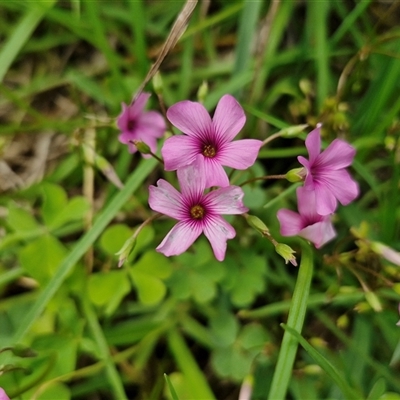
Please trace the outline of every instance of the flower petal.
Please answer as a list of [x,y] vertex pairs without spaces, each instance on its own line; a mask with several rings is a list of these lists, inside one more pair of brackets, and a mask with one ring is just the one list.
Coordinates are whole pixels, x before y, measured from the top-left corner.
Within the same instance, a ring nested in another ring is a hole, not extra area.
[[165,141],[161,151],[164,161],[164,166],[166,171],[172,171],[185,166],[189,165],[194,162],[196,157],[199,153],[196,139],[185,135],[177,135],[169,138]]
[[118,128],[123,132],[128,130],[127,129],[129,118],[129,111],[128,107],[125,103],[121,103],[122,110],[118,117],[117,118],[117,124]]
[[310,225],[320,221],[324,218],[316,212],[316,200],[315,191],[306,189],[305,187],[300,187],[296,190],[298,206],[299,214],[301,215],[305,225]]
[[207,237],[212,247],[215,256],[218,261],[224,261],[227,245],[227,240],[235,237],[236,233],[233,227],[219,215],[206,218],[208,219],[205,221],[204,232],[205,236]]
[[185,100],[172,105],[167,111],[167,117],[171,123],[184,133],[190,136],[200,138],[204,138],[212,128],[212,122],[209,114],[202,104]]
[[306,140],[305,139],[305,144],[309,154],[309,161],[311,165],[312,165],[320,153],[321,145],[320,126],[317,126],[315,129],[308,134]]
[[225,187],[229,186],[229,180],[227,175],[224,169],[220,163],[217,160],[208,158],[203,156],[204,164],[204,173],[206,177],[206,184],[205,188],[209,188],[215,186]]
[[163,240],[160,244],[156,249],[157,251],[162,253],[166,256],[170,256],[177,255],[181,254],[187,250],[200,235],[202,233],[202,229],[201,224],[196,224],[180,221],[171,229]]
[[215,135],[223,142],[230,142],[239,132],[244,126],[246,119],[245,113],[240,105],[234,97],[230,95],[225,95],[219,100],[214,114],[212,123],[214,128]]
[[315,164],[319,168],[327,168],[336,170],[344,168],[351,165],[356,152],[355,148],[346,142],[339,139],[335,139],[318,157]]
[[210,192],[204,196],[205,201],[210,208],[212,213],[219,214],[229,215],[230,214],[241,214],[248,211],[248,208],[244,207],[242,200],[244,195],[243,191],[240,187],[236,186],[228,186]]
[[313,243],[317,249],[324,245],[326,243],[331,240],[336,236],[336,232],[331,222],[329,217],[325,217],[322,221],[318,222],[303,229],[299,232],[299,236],[303,237]]
[[299,214],[293,211],[286,209],[280,209],[277,213],[277,217],[279,221],[280,225],[280,234],[283,236],[294,236],[298,234],[304,226],[302,218]]
[[141,92],[134,102],[133,100],[131,104],[129,107],[129,113],[130,119],[135,119],[142,113],[145,106],[147,102],[151,95],[151,93],[143,92]]
[[228,143],[225,144],[220,152],[217,157],[218,161],[222,165],[241,170],[246,169],[253,165],[258,155],[259,150],[262,144],[262,141],[253,139],[242,139],[244,140],[239,140]]
[[197,201],[203,197],[206,181],[206,177],[204,169],[204,163],[203,156],[197,155],[194,162],[187,166],[178,169],[177,172],[178,179],[180,186],[182,195],[185,200],[187,199],[190,204],[193,200]]
[[328,215],[334,213],[337,207],[337,202],[336,198],[332,192],[327,185],[321,184],[317,184],[319,185],[315,185],[315,190],[316,210],[318,214],[323,215]]
[[346,169],[342,169],[340,170],[332,170],[323,175],[318,177],[318,186],[324,185],[336,198],[342,205],[346,205],[353,201],[359,194],[359,189],[358,184],[354,181]]
[[158,138],[162,137],[166,129],[166,124],[164,119],[161,114],[155,111],[149,111],[140,115],[137,119],[135,128],[139,131],[146,130],[146,135]]
[[152,185],[149,188],[149,199],[148,201],[151,209],[158,212],[166,215],[174,219],[180,220],[186,218],[183,202],[182,195],[168,182],[160,178],[157,182],[157,187]]

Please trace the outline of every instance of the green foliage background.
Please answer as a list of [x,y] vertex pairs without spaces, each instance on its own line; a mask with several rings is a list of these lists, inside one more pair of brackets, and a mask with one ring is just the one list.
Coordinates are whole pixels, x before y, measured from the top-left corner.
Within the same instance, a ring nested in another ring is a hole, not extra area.
[[[283,330],[299,270],[284,263],[270,244],[240,218],[231,219],[238,236],[228,243],[227,258],[221,263],[215,260],[207,241],[202,237],[184,254],[168,259],[154,250],[174,223],[163,218],[142,229],[132,255],[120,270],[116,253],[144,220],[152,215],[147,203],[148,186],[163,176],[176,185],[175,174],[165,173],[155,160],[133,156],[119,143],[115,119],[147,74],[184,3],[180,1],[57,1],[0,1],[0,172],[0,349],[0,384],[13,399],[170,399],[236,399],[242,385],[253,382],[252,399],[267,399],[283,336]],[[236,1],[199,2],[182,37],[160,66],[166,107],[184,99],[196,100],[198,88],[206,80],[209,88],[203,104],[211,113],[224,93],[234,94],[246,111],[247,123],[240,136],[262,139],[292,125],[322,123],[325,146],[338,136],[353,144],[358,150],[352,173],[360,184],[361,194],[354,204],[339,209],[335,217],[338,238],[313,255],[314,269],[305,324],[290,381],[288,399],[400,398],[398,304],[400,300],[399,268],[374,252],[370,242],[380,241],[400,252],[400,120],[400,2],[347,1]],[[257,181],[244,187],[246,206],[267,224],[275,238],[292,246],[301,259],[301,245],[297,238],[280,238],[276,212],[280,207],[295,209],[294,187],[287,182]],[[262,175],[281,174],[298,165],[296,155],[305,154],[304,133],[297,138],[275,140],[262,149],[254,167],[232,176],[236,183]],[[156,95],[151,96],[150,108],[159,109]]]

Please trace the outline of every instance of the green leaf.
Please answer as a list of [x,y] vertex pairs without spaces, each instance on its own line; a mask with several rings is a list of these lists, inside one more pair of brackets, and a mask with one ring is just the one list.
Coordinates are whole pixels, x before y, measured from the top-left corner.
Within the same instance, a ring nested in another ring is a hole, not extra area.
[[115,255],[121,248],[127,239],[128,240],[132,235],[132,231],[127,225],[123,224],[116,224],[107,228],[103,233],[100,238],[99,243],[102,248],[107,254],[111,255]]
[[48,225],[60,214],[63,213],[68,201],[67,193],[61,186],[48,182],[43,182],[41,185],[43,200],[43,204],[41,208],[41,211],[44,222]]
[[224,377],[228,377],[240,382],[243,378],[249,374],[251,366],[254,356],[250,356],[244,353],[241,349],[234,346],[229,346],[231,347],[217,349],[217,350],[213,352],[211,361],[216,371],[220,376]]
[[41,227],[39,224],[29,211],[17,206],[14,202],[10,202],[8,208],[8,214],[7,223],[10,228],[16,232],[22,231],[25,232],[36,230]]
[[49,234],[45,234],[30,243],[19,252],[19,260],[22,268],[42,285],[47,283],[61,262],[66,256],[67,252],[64,246],[53,236]]
[[234,315],[225,310],[221,310],[213,316],[210,320],[210,327],[218,346],[228,346],[234,343],[237,336],[238,330],[238,322]]
[[367,400],[372,400],[380,398],[384,393],[386,389],[386,382],[384,378],[379,378],[375,383],[372,388],[369,394],[368,395]]
[[172,272],[172,268],[169,259],[162,255],[153,251],[149,251],[144,254],[135,265],[134,268],[136,271],[140,271],[147,274],[163,279],[168,278]]
[[90,301],[97,306],[103,306],[109,303],[112,299],[116,297],[121,300],[123,296],[129,292],[130,286],[126,272],[122,269],[117,271],[101,272],[95,273],[90,275],[88,281],[88,293]]
[[41,400],[55,400],[53,399],[62,400],[70,400],[71,398],[71,392],[68,386],[67,385],[60,382],[55,381],[50,384],[51,385],[46,385],[46,388],[40,393],[38,397],[35,397],[36,399]]
[[140,270],[132,269],[130,273],[134,282],[138,292],[139,300],[144,304],[150,305],[159,303],[164,297],[166,293],[166,287],[163,281],[158,278],[142,272]]
[[61,226],[69,222],[78,221],[82,220],[85,215],[88,211],[90,207],[89,201],[84,197],[80,196],[76,196],[69,201],[64,209],[52,220],[51,225],[52,228],[56,228]]

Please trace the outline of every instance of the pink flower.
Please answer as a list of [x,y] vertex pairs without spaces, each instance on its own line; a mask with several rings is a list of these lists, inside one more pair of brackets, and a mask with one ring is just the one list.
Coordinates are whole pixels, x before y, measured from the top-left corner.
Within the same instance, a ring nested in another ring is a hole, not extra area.
[[323,215],[333,214],[337,206],[337,201],[344,205],[348,204],[358,196],[359,190],[357,183],[351,177],[345,168],[351,164],[355,154],[355,149],[343,140],[336,139],[321,153],[321,142],[320,131],[321,123],[307,137],[305,142],[309,155],[309,161],[300,155],[297,160],[304,166],[307,172],[305,183],[305,189],[315,191],[316,203],[316,210],[318,214]]
[[298,206],[299,214],[290,210],[284,209],[278,210],[277,217],[280,223],[280,232],[282,236],[293,236],[298,235],[308,240],[314,244],[316,248],[319,248],[326,243],[335,237],[336,233],[330,220],[330,216],[326,215],[325,216],[317,214],[316,209],[316,196],[314,192],[310,191],[303,187],[299,187],[297,191]]
[[243,206],[242,199],[244,194],[241,188],[236,186],[229,186],[204,194],[205,184],[205,175],[202,169],[204,165],[201,160],[199,155],[192,164],[177,171],[178,179],[181,189],[181,193],[166,181],[162,179],[158,180],[157,186],[150,186],[149,204],[152,209],[179,221],[171,230],[157,248],[157,250],[167,256],[177,255],[186,251],[203,232],[208,239],[214,252],[215,257],[220,261],[224,260],[228,239],[234,238],[236,233],[233,227],[222,218],[220,214],[241,214],[249,210]]
[[157,149],[157,144],[156,139],[162,137],[166,129],[166,125],[164,119],[161,114],[155,111],[149,111],[145,112],[144,108],[151,94],[142,92],[132,104],[128,106],[124,103],[122,103],[122,111],[117,120],[117,125],[121,131],[119,137],[119,141],[124,144],[127,144],[130,152],[134,154],[137,150],[135,145],[130,141],[137,140],[146,143],[150,148],[153,153],[155,153]]
[[0,400],[10,400],[5,391],[0,386]]
[[173,125],[186,134],[167,138],[161,151],[164,159],[165,167],[167,171],[177,170],[194,162],[197,155],[201,155],[200,161],[207,177],[205,187],[218,186],[224,187],[229,186],[229,179],[223,168],[225,166],[241,170],[249,168],[255,161],[262,144],[261,140],[247,139],[232,141],[245,124],[246,117],[242,108],[232,95],[224,95],[219,101],[212,120],[202,103],[187,101],[181,101],[170,107],[167,112],[167,117]]

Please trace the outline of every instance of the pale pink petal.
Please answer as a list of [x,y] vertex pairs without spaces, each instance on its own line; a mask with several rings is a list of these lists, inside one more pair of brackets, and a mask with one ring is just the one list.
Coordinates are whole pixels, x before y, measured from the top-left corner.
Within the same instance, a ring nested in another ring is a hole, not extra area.
[[317,213],[316,208],[316,203],[315,192],[312,190],[308,190],[304,187],[300,187],[296,190],[298,206],[297,207],[300,214],[307,224],[317,222],[323,218]]
[[334,213],[336,209],[337,205],[337,201],[335,197],[328,187],[324,184],[315,185],[316,210],[319,215],[328,215]]
[[167,111],[167,117],[171,123],[184,133],[190,136],[201,138],[205,137],[212,127],[212,123],[209,114],[202,104],[185,100],[172,105]]
[[242,139],[244,140],[239,140],[228,143],[225,144],[220,152],[217,157],[219,161],[222,165],[241,170],[246,169],[252,166],[255,162],[257,158],[259,150],[262,144],[262,141],[253,139]]
[[343,169],[342,170],[328,171],[321,179],[321,185],[323,184],[326,188],[330,190],[331,192],[342,205],[346,205],[353,201],[359,194],[359,189],[358,185],[351,177],[347,170]]
[[204,171],[206,178],[206,188],[209,188],[213,186],[217,186],[224,187],[229,186],[229,180],[227,175],[224,169],[215,159],[211,159],[203,156],[205,170]]
[[230,142],[239,132],[244,126],[246,119],[243,109],[234,97],[230,95],[225,95],[219,100],[213,118],[214,133],[222,142]]
[[137,100],[132,101],[130,106],[129,107],[129,115],[131,119],[136,119],[142,112],[143,111],[146,104],[151,95],[152,94],[145,92],[143,92],[139,94],[139,96],[135,99]]
[[213,213],[226,215],[231,214],[241,214],[249,210],[244,206],[242,201],[244,194],[243,190],[237,186],[229,186],[227,187],[221,188],[210,192],[204,196],[208,206],[211,208]]
[[7,395],[5,391],[0,386],[0,400],[10,400],[10,399]]
[[178,255],[186,251],[194,242],[198,238],[202,232],[201,224],[199,224],[188,222],[180,221],[171,229],[163,240],[160,244],[156,249],[157,251],[162,253],[166,256]]
[[327,168],[336,170],[344,168],[351,165],[356,152],[355,148],[350,145],[346,142],[339,139],[335,139],[327,148],[326,150],[321,153],[316,161],[316,166],[319,168]]
[[216,215],[217,216],[212,216],[206,219],[204,227],[204,234],[208,239],[212,247],[215,256],[218,261],[224,261],[227,245],[227,240],[235,237],[236,233],[233,227],[220,216]]
[[164,161],[164,166],[166,171],[171,171],[176,170],[192,163],[193,163],[196,157],[199,153],[198,146],[196,139],[185,135],[177,135],[169,138],[165,141],[161,151]]
[[152,185],[149,188],[149,201],[150,208],[157,212],[164,214],[174,219],[180,220],[185,218],[182,195],[169,183],[162,179],[157,180],[157,187]]
[[204,191],[206,187],[206,177],[204,167],[204,163],[203,156],[197,155],[193,163],[187,166],[178,169],[177,172],[178,180],[180,185],[182,196],[186,199],[195,200],[200,199],[203,195]]
[[277,213],[277,217],[279,221],[280,225],[280,234],[283,236],[294,236],[298,234],[304,225],[301,216],[297,213],[287,209],[280,209]]
[[146,134],[153,137],[158,138],[162,137],[166,129],[166,124],[164,119],[161,114],[155,111],[149,111],[140,115],[137,119],[135,128],[140,131],[145,128],[146,130]]
[[312,165],[320,153],[321,146],[320,127],[318,126],[314,130],[309,133],[305,141],[305,144],[309,154],[309,161]]
[[314,244],[316,248],[319,248],[332,239],[336,236],[336,232],[328,216],[324,220],[308,226],[299,232],[299,236],[300,236],[308,240]]

